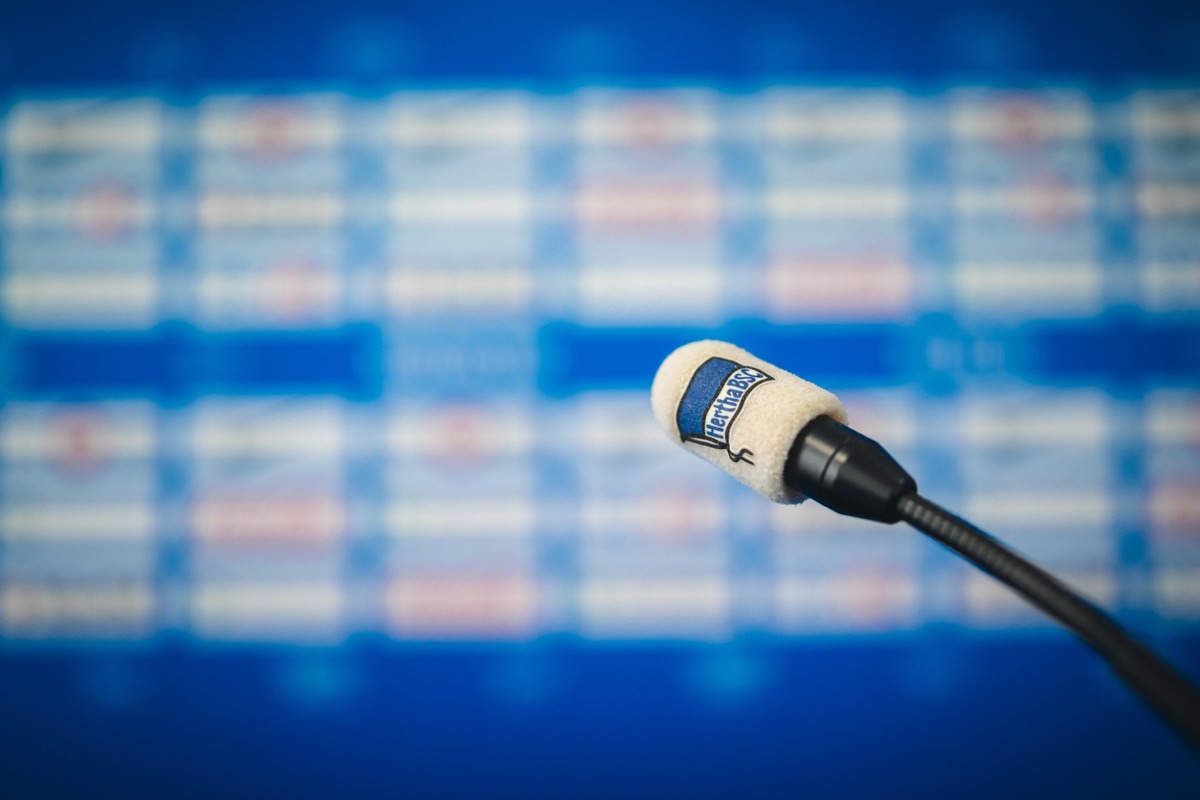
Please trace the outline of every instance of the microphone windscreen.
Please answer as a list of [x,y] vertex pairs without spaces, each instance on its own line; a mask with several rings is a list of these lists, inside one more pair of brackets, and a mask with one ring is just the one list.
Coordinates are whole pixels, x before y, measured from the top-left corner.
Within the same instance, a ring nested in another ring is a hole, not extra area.
[[778,503],[799,503],[806,497],[784,483],[784,467],[789,451],[800,430],[814,418],[824,414],[846,424],[845,409],[834,394],[768,363],[731,344],[711,339],[687,344],[671,353],[658,368],[650,394],[655,417],[670,437],[686,449],[707,460],[766,497]]

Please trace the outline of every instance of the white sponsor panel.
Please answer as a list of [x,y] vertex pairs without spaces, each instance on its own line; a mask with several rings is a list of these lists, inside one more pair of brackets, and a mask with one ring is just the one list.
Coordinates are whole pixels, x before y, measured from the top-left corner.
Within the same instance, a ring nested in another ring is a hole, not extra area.
[[326,551],[336,545],[345,534],[347,526],[347,511],[340,497],[326,490],[295,491],[288,493],[230,489],[219,489],[202,492],[193,502],[190,515],[191,530],[196,541],[210,547],[222,549],[264,549],[293,552]]
[[5,636],[16,639],[117,639],[144,638],[154,632],[155,599],[152,587],[142,583],[100,584],[75,583],[63,585],[15,580],[7,583],[0,592],[0,610]]
[[618,323],[713,322],[721,315],[724,303],[722,270],[715,264],[592,264],[581,267],[579,279],[580,316],[589,321]]
[[906,216],[909,206],[908,191],[902,186],[878,186],[856,187],[834,186],[815,186],[810,187],[772,187],[767,190],[763,202],[767,216],[778,221],[798,219],[834,219],[882,217],[887,218]]
[[707,229],[717,224],[724,211],[725,199],[719,187],[709,183],[679,184],[662,184],[597,178],[589,181],[580,188],[575,198],[575,212],[580,225],[589,233],[624,231],[639,232],[684,229]]
[[213,325],[245,323],[250,320],[286,327],[330,323],[336,320],[343,294],[342,277],[332,266],[298,258],[284,258],[247,273],[241,273],[207,270],[200,275],[197,284],[197,299],[201,318]]
[[481,189],[471,190],[413,190],[395,194],[391,199],[389,208],[391,219],[397,224],[499,223],[510,224],[526,223],[532,218],[533,198],[529,191],[522,189]]
[[413,92],[394,95],[390,103],[390,122],[391,140],[397,146],[409,148],[514,147],[529,144],[533,133],[532,109],[529,95],[518,92]]
[[520,574],[485,573],[481,574],[414,574],[393,578],[387,584],[384,596],[384,612],[386,629],[397,638],[423,640],[503,640],[528,638],[536,634],[538,618],[538,588],[531,576]]
[[83,232],[96,239],[112,239],[127,235],[133,231],[147,229],[155,220],[158,210],[151,199],[117,179],[98,183],[74,194],[45,196],[29,194],[14,194],[9,196],[4,206],[4,221],[10,231],[33,231],[64,228]]
[[388,276],[386,289],[391,308],[395,313],[418,316],[434,316],[444,314],[477,312],[518,314],[528,312],[533,302],[534,282],[532,273],[527,267],[512,265],[474,267],[456,266],[402,266],[394,268]]
[[1176,446],[1200,448],[1200,396],[1193,392],[1166,390],[1160,390],[1148,394],[1146,409],[1146,434],[1151,443],[1160,447],[1171,447]]
[[1136,194],[1136,206],[1139,213],[1150,218],[1200,215],[1200,185],[1172,183],[1146,182],[1139,187]]
[[283,228],[293,227],[310,228],[331,228],[342,224],[345,212],[345,200],[340,193],[329,191],[259,192],[211,191],[200,196],[197,209],[199,224],[206,229]]
[[578,432],[583,451],[591,455],[617,457],[661,455],[671,457],[675,455],[675,449],[663,432],[650,412],[644,394],[626,396],[611,392],[594,392],[580,398],[575,428]]
[[778,321],[851,318],[856,319],[893,319],[906,316],[912,311],[914,284],[913,269],[902,259],[885,255],[864,254],[855,257],[844,254],[783,256],[772,259],[763,271],[762,302],[771,318]]
[[125,100],[33,100],[17,102],[8,112],[6,144],[12,155],[33,155],[50,152],[75,151],[147,151],[159,147],[162,133],[162,106],[158,101],[148,98]]
[[250,581],[216,580],[203,582],[194,587],[191,598],[191,619],[194,632],[201,636],[217,640],[322,642],[339,640],[345,634],[347,602],[345,588],[340,581],[330,579],[281,581],[277,580]]
[[1200,568],[1185,568],[1165,566],[1156,573],[1153,582],[1155,600],[1159,613],[1168,619],[1193,621],[1200,620]]
[[344,410],[339,400],[304,399],[300,400],[251,400],[208,398],[197,403],[193,425],[193,446],[198,457],[209,459],[273,459],[301,458],[340,459],[345,445],[345,425]]
[[148,271],[136,273],[100,275],[71,272],[8,275],[3,282],[5,313],[13,326],[35,328],[99,328],[138,329],[150,327],[158,320],[159,283],[156,273]]
[[584,497],[580,510],[580,526],[585,537],[632,536],[651,542],[683,543],[714,539],[723,531],[728,519],[728,509],[724,495],[709,485],[661,478],[632,488],[629,493],[619,495],[599,494]]
[[1049,178],[1036,178],[1027,182],[1013,186],[996,187],[960,186],[955,189],[953,201],[956,213],[961,216],[1014,216],[1049,225],[1081,217],[1093,211],[1095,199],[1091,188]]
[[8,404],[3,410],[1,447],[6,461],[47,461],[72,474],[85,474],[114,460],[144,460],[154,456],[156,439],[155,424],[156,411],[149,402],[132,401],[98,404],[82,404],[18,402]]
[[283,157],[303,150],[336,148],[341,145],[344,139],[340,97],[308,93],[295,96],[218,96],[207,98],[200,108],[198,137],[200,146],[210,150],[236,150],[264,160]]
[[1102,446],[1110,440],[1112,430],[1110,405],[1105,395],[1098,392],[1051,393],[1021,398],[996,398],[972,397],[969,403],[964,403],[961,433],[968,445],[987,447],[1050,447],[1058,445]]
[[469,468],[483,465],[502,457],[521,457],[529,455],[533,447],[535,434],[534,424],[527,409],[519,405],[446,401],[438,404],[427,404],[397,409],[390,418],[387,433],[388,448],[393,456],[418,459],[449,468]]
[[50,504],[36,504],[19,501],[7,503],[0,512],[0,532],[6,542],[91,541],[96,540],[146,542],[154,536],[156,518],[154,506],[148,502],[136,501],[91,503],[69,502]]
[[766,136],[769,142],[781,144],[872,141],[901,143],[905,134],[905,106],[903,96],[896,91],[838,91],[828,92],[804,90],[779,89],[764,92],[762,97]]
[[583,144],[593,146],[615,146],[646,150],[675,146],[708,144],[718,136],[713,96],[705,90],[657,91],[615,91],[595,90],[582,93],[579,98],[578,135]]
[[1084,140],[1093,135],[1095,123],[1092,102],[1084,93],[1071,90],[1044,90],[1036,92],[963,90],[951,96],[950,127],[955,138],[962,140],[980,140],[1018,148],[1039,146],[1050,142]]
[[777,583],[775,591],[776,624],[781,631],[793,633],[830,631],[867,633],[916,627],[920,620],[919,598],[920,593],[916,578],[907,572],[887,567],[866,564],[860,567],[838,570],[832,574],[782,577]]
[[537,508],[534,502],[526,497],[488,497],[473,495],[467,497],[459,496],[426,496],[395,501],[388,508],[386,519],[389,532],[396,537],[454,537],[471,536],[494,537],[521,537],[531,535],[534,530]]
[[1135,136],[1146,139],[1200,139],[1200,95],[1194,91],[1140,91],[1134,93],[1130,101],[1132,126]]
[[598,638],[650,638],[720,640],[729,635],[732,587],[724,576],[688,577],[658,576],[654,577],[588,577],[579,588],[579,609],[583,634]]
[[1077,489],[1061,488],[1031,489],[986,489],[969,492],[963,516],[986,529],[1001,531],[1037,526],[1068,531],[1087,531],[1091,533],[1109,530],[1115,518],[1115,499],[1110,491],[1098,489]]
[[1173,539],[1200,547],[1200,476],[1189,478],[1177,478],[1158,481],[1150,487],[1146,503],[1150,526],[1156,535]]
[[1152,261],[1142,265],[1139,272],[1139,282],[1143,307],[1154,312],[1194,311],[1200,308],[1200,262],[1177,262],[1173,263]]
[[1003,262],[991,263],[969,262],[960,265],[954,274],[954,284],[959,303],[966,311],[981,312],[1045,314],[1050,313],[1089,316],[1098,312],[1102,305],[1102,274],[1098,265],[1090,262],[1064,262],[1042,263]]

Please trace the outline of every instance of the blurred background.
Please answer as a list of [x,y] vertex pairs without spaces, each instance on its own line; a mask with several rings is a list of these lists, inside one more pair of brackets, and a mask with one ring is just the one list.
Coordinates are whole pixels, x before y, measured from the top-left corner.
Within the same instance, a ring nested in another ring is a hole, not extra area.
[[9,797],[119,793],[125,796],[1200,797],[1200,762],[1084,648],[1001,588],[911,531],[838,518],[818,506],[775,507],[668,442],[649,415],[648,385],[666,352],[697,337],[726,338],[843,396],[856,427],[882,441],[919,479],[923,492],[1012,543],[1112,610],[1195,679],[1200,671],[1200,10],[1157,0],[1136,3],[930,2],[455,3],[95,4],[54,1],[0,5],[0,304],[0,790]]

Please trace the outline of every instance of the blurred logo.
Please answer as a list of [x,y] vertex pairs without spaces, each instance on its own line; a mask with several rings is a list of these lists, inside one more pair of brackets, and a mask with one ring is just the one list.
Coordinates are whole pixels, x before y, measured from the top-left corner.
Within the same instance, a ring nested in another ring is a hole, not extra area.
[[615,103],[603,103],[586,110],[583,116],[582,132],[584,140],[596,144],[613,145],[652,155],[672,147],[710,141],[715,132],[715,124],[707,109],[690,104],[686,99],[660,95],[635,97]]
[[1044,173],[1033,177],[1018,189],[1019,204],[1025,217],[1035,224],[1047,228],[1056,228],[1086,212],[1090,204],[1084,192],[1053,173]]
[[389,445],[396,454],[417,456],[440,469],[455,470],[485,466],[499,458],[521,456],[528,453],[534,435],[530,422],[520,411],[471,402],[446,400],[439,403],[404,409],[393,418],[389,431]]
[[725,509],[721,500],[705,487],[674,481],[666,484],[654,486],[644,495],[635,500],[636,516],[643,533],[677,545],[692,544],[695,540],[717,536],[725,521]]
[[630,104],[613,115],[610,121],[610,136],[619,143],[642,149],[657,149],[682,143],[701,136],[704,126],[694,119],[687,109],[677,107],[672,104],[652,101],[641,101]]
[[1176,479],[1153,487],[1148,498],[1148,512],[1152,527],[1160,534],[1174,538],[1195,538],[1200,530],[1200,484],[1193,480]]
[[300,550],[323,549],[331,546],[344,534],[347,523],[347,511],[342,499],[319,490],[307,492],[297,490],[278,496],[248,492],[224,492],[211,494],[198,499],[192,509],[191,520],[193,531],[198,540],[214,546]]
[[140,197],[134,188],[119,180],[104,179],[64,194],[46,195],[14,194],[4,205],[4,221],[12,228],[22,230],[68,229],[74,233],[80,233],[95,240],[106,241],[121,239],[147,223],[155,213],[151,203]]
[[586,227],[607,230],[670,230],[683,229],[689,232],[714,226],[722,211],[722,198],[718,188],[705,183],[656,186],[633,182],[593,184],[580,188],[576,200],[576,210],[580,223]]
[[424,639],[457,639],[524,638],[533,634],[537,626],[538,592],[532,578],[518,574],[483,574],[465,575],[428,573],[393,577],[387,584],[384,595],[384,611],[390,631],[398,637]]
[[141,582],[117,583],[49,583],[21,581],[6,585],[0,595],[0,615],[5,633],[11,636],[30,639],[61,637],[98,638],[102,639],[140,637],[150,633],[153,623],[155,601],[152,588]]
[[752,389],[774,378],[759,370],[725,359],[713,357],[707,360],[696,370],[678,406],[677,423],[682,440],[725,451],[733,462],[745,461],[753,466],[749,458],[754,453],[744,448],[735,452],[730,448],[729,436],[733,425]]
[[284,104],[276,102],[258,106],[251,111],[247,123],[246,151],[249,156],[260,161],[279,161],[295,155],[303,148],[304,144],[298,111]]
[[673,119],[673,108],[653,103],[638,103],[628,109],[624,115],[623,126],[631,144],[643,147],[658,147],[671,142],[673,129],[679,125]]
[[95,473],[112,457],[112,433],[107,419],[97,412],[83,409],[71,409],[52,419],[50,423],[46,444],[48,459],[60,473],[72,477],[81,477]]
[[292,322],[306,321],[323,316],[331,310],[336,293],[336,279],[329,269],[302,259],[285,259],[266,266],[261,276],[260,283],[263,301],[270,318]]
[[912,307],[913,276],[910,267],[900,258],[884,253],[819,253],[775,259],[766,265],[763,288],[763,303],[772,316],[778,319],[856,317],[893,318],[905,315]]
[[502,452],[505,444],[502,433],[494,428],[495,420],[491,419],[484,409],[471,406],[455,404],[437,409],[431,416],[428,430],[432,454],[441,462],[450,466],[466,466],[486,460]]
[[124,184],[114,181],[104,181],[89,188],[77,197],[72,208],[72,221],[81,231],[94,238],[108,240],[117,238],[130,232],[143,216],[141,205],[134,191]]
[[1036,103],[1024,98],[1011,98],[1001,103],[996,110],[995,120],[999,137],[1009,146],[1018,149],[1030,148],[1040,145],[1044,139],[1047,124],[1044,119],[1045,113]]

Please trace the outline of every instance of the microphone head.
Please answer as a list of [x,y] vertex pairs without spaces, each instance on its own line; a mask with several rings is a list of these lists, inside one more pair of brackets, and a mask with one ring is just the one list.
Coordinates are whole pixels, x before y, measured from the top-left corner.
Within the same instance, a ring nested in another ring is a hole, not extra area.
[[705,339],[685,345],[672,352],[659,367],[652,386],[651,401],[655,417],[671,439],[725,471],[744,484],[777,503],[800,503],[806,496],[784,483],[784,466],[793,443],[803,426],[822,414],[844,423],[848,420],[844,407],[832,393],[774,366],[729,343]]

